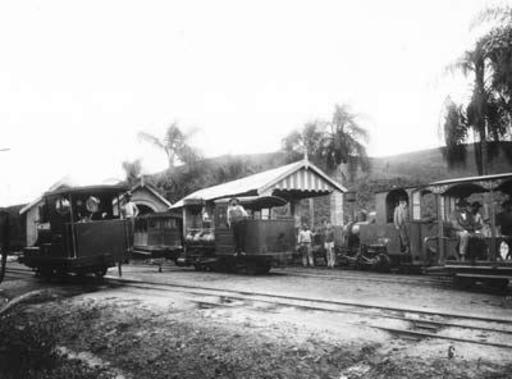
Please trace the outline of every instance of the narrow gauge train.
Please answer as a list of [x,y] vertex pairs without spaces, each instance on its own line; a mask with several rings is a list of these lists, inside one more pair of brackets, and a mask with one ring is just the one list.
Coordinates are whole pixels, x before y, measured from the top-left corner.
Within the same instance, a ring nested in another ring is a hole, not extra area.
[[275,196],[239,197],[240,202],[249,213],[249,218],[242,221],[244,225],[244,254],[240,256],[234,254],[234,245],[232,232],[229,228],[227,222],[227,212],[228,198],[223,198],[205,202],[201,199],[185,199],[182,207],[183,217],[184,251],[177,261],[178,265],[192,265],[198,270],[207,270],[212,269],[219,270],[236,271],[259,274],[268,272],[273,265],[283,263],[290,257],[295,245],[295,232],[294,219],[290,217],[271,218],[272,208],[286,205],[286,200]]
[[[425,251],[423,247],[423,239],[428,236],[435,235],[436,230],[435,218],[432,213],[436,211],[434,195],[423,194],[420,205],[418,197],[419,193],[416,187],[408,188],[395,188],[375,193],[375,217],[370,220],[361,220],[348,224],[345,230],[345,240],[344,253],[340,257],[341,262],[359,269],[371,269],[379,271],[387,271],[394,268],[406,272],[420,272],[425,265],[429,265],[429,257],[425,256]],[[394,209],[401,198],[406,199],[408,205],[407,210],[408,214],[407,229],[410,241],[409,251],[405,253],[401,247],[399,235],[393,223]],[[414,206],[410,206],[414,200]]]
[[40,208],[40,217],[38,229],[38,237],[34,246],[25,247],[22,262],[27,266],[32,268],[40,275],[48,278],[53,276],[67,273],[86,274],[92,273],[100,277],[104,276],[108,268],[122,263],[127,257],[127,251],[131,249],[130,234],[130,221],[121,219],[119,196],[127,189],[122,186],[95,186],[64,188],[43,194],[44,205]]
[[181,214],[169,212],[160,212],[156,213],[151,213],[140,216],[135,220],[134,243],[132,257],[138,257],[156,259],[161,258],[176,261],[183,250],[183,227]]
[[[445,180],[414,188],[398,188],[376,194],[376,205],[377,215],[375,223],[358,225],[360,242],[359,246],[343,256],[349,262],[356,263],[361,267],[384,269],[395,267],[407,270],[415,268],[429,272],[443,272],[466,284],[477,281],[485,281],[497,286],[506,286],[512,275],[512,256],[511,252],[512,236],[499,234],[495,223],[497,211],[503,199],[512,198],[512,173]],[[462,198],[472,202],[477,201],[483,205],[482,215],[486,223],[486,232],[477,233],[469,240],[468,257],[463,260],[458,253],[458,239],[450,223],[450,216],[454,210],[456,202]],[[399,236],[393,224],[393,211],[400,198],[407,198],[409,217],[407,227],[410,243],[410,251],[401,251]]]

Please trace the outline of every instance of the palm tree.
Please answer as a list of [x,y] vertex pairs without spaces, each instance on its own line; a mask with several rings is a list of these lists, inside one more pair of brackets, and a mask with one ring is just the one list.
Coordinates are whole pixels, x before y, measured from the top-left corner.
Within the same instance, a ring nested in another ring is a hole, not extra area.
[[288,161],[294,161],[306,156],[319,166],[324,166],[324,163],[321,158],[322,154],[322,148],[324,135],[325,123],[321,121],[312,121],[307,123],[306,123],[301,131],[297,130],[292,131],[291,133],[282,140],[282,150],[286,153]]
[[[364,171],[369,170],[369,162],[365,146],[369,139],[369,133],[358,124],[356,115],[352,113],[348,105],[336,105],[331,121],[316,121],[305,124],[302,130],[293,132],[283,139],[282,148],[287,154],[291,160],[295,160],[304,154],[319,166],[335,176],[337,181],[342,182],[343,176],[340,165],[347,164],[351,180],[355,177],[356,170],[360,167]],[[340,200],[333,196],[331,207],[333,209],[341,206]],[[310,216],[313,220],[313,206],[310,200]]]
[[468,128],[467,123],[464,117],[462,106],[458,105],[448,96],[445,101],[444,106],[445,109],[444,120],[440,134],[443,136],[446,148],[442,150],[444,158],[447,162],[449,167],[452,168],[458,165],[465,165],[467,152],[465,142],[468,136]]
[[352,113],[348,105],[335,105],[335,110],[331,122],[327,124],[327,129],[324,138],[322,149],[322,156],[328,170],[334,170],[337,172],[340,165],[345,163],[347,166],[352,180],[359,167],[364,171],[368,171],[370,167],[366,147],[369,140],[369,132],[357,123],[357,115]]
[[125,172],[126,176],[126,180],[128,184],[130,187],[136,184],[140,178],[141,177],[142,169],[141,160],[139,159],[135,159],[137,160],[131,161],[133,162],[127,161],[122,162],[122,167]]
[[[512,60],[512,10],[511,6],[489,8],[480,13],[475,20],[473,26],[482,24],[487,21],[494,21],[493,28],[478,39],[473,49],[466,51],[458,61],[448,67],[449,71],[460,71],[464,76],[473,79],[472,95],[460,119],[464,121],[468,133],[471,128],[475,136],[475,157],[479,175],[487,174],[487,161],[497,152],[493,149],[498,144],[493,144],[489,150],[488,142],[493,141],[497,142],[510,136],[510,124],[512,112],[512,68],[510,64]],[[463,143],[467,141],[467,136],[447,146],[448,156]],[[445,136],[458,133],[455,131],[445,130]],[[452,127],[457,127],[461,130],[460,124],[452,123]],[[447,113],[451,111],[447,108]]]
[[189,138],[197,131],[194,129],[187,133],[182,132],[177,123],[173,122],[167,129],[163,138],[160,138],[145,132],[139,132],[138,136],[140,139],[150,143],[164,151],[167,157],[169,169],[173,170],[178,161],[185,164],[191,164],[195,162],[199,159],[199,154],[197,150],[191,147],[188,143]]

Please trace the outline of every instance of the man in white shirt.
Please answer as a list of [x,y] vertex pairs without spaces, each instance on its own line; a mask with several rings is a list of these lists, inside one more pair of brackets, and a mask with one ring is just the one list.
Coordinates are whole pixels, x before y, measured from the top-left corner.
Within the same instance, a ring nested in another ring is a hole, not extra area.
[[131,194],[126,192],[125,199],[125,203],[122,209],[123,218],[129,220],[128,225],[128,250],[132,250],[133,248],[134,239],[135,219],[139,214],[139,210],[135,203],[131,199]]
[[312,239],[313,235],[307,224],[304,224],[301,230],[298,235],[298,239],[299,249],[302,250],[302,258],[303,266],[306,267],[308,266],[308,262],[311,267],[314,267],[314,262],[311,245],[312,243]]
[[133,219],[137,217],[139,213],[138,207],[136,205],[131,199],[131,195],[132,194],[128,193],[124,196],[126,201],[123,207],[124,218],[129,219]]

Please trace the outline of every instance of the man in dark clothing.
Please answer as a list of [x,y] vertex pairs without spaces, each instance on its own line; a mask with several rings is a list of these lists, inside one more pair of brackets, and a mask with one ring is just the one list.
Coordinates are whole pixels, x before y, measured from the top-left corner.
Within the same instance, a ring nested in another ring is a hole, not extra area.
[[500,234],[504,236],[512,236],[512,200],[505,200],[502,205],[503,211],[496,215],[496,225],[499,229]]
[[235,252],[234,252],[236,256],[245,254],[244,238],[245,228],[244,229],[245,223],[241,222],[249,216],[237,198],[232,198],[229,203],[227,211],[227,221],[228,225],[233,232],[233,236],[235,247]]

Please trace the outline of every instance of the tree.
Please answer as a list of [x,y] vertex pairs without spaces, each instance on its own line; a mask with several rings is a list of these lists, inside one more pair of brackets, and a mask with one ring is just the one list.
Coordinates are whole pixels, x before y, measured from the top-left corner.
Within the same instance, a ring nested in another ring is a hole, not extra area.
[[[460,71],[466,77],[472,79],[473,83],[471,96],[461,114],[460,120],[464,121],[466,129],[466,136],[447,146],[447,157],[454,153],[456,149],[460,149],[460,145],[467,142],[470,136],[469,131],[473,131],[475,143],[475,158],[479,175],[487,174],[487,161],[496,155],[498,144],[489,144],[489,142],[498,142],[503,140],[510,139],[510,126],[512,111],[512,12],[510,7],[487,8],[477,17],[474,25],[480,25],[484,22],[493,20],[496,22],[491,29],[479,38],[472,49],[465,52],[461,58],[449,67],[449,71]],[[459,130],[445,130],[445,136],[456,135],[462,130],[459,123],[446,124]],[[447,108],[447,114],[451,111]]]
[[140,178],[142,173],[142,167],[140,158],[135,160],[131,162],[127,161],[122,162],[122,167],[125,172],[126,176],[126,180],[128,184],[130,187],[136,184]]
[[336,172],[341,164],[348,164],[350,173],[354,174],[359,167],[364,171],[369,170],[369,162],[365,146],[369,139],[368,131],[361,127],[357,121],[357,115],[351,112],[347,105],[336,105],[331,121],[317,121],[306,123],[301,131],[295,130],[282,140],[282,150],[289,156],[289,160],[295,160],[307,153],[309,159],[322,168],[330,172]]
[[368,171],[370,167],[366,147],[369,140],[369,132],[357,123],[357,115],[351,112],[349,106],[345,105],[335,105],[335,110],[331,122],[327,124],[327,130],[325,134],[321,153],[326,165],[329,170],[335,170],[342,164],[347,164],[351,179],[353,179],[358,168],[360,168],[364,171]]
[[[357,116],[351,112],[347,105],[336,105],[331,121],[316,121],[305,124],[302,130],[295,130],[282,140],[282,149],[288,156],[290,160],[296,160],[305,154],[316,164],[334,176],[340,183],[342,179],[342,173],[338,166],[346,163],[352,180],[359,166],[365,171],[370,168],[365,145],[369,137],[368,132],[357,123]],[[340,197],[331,196],[331,209],[337,209],[342,206]],[[310,223],[314,224],[314,208],[312,199],[310,199],[309,205]],[[337,225],[337,220],[331,215],[333,223]]]
[[140,139],[150,143],[164,151],[167,157],[169,170],[174,168],[178,162],[185,164],[194,164],[200,157],[199,152],[188,144],[188,141],[192,134],[196,132],[195,129],[187,133],[182,132],[177,123],[173,122],[167,129],[163,138],[159,138],[151,134],[144,132],[139,132],[138,136]]
[[297,130],[292,131],[291,133],[282,140],[282,149],[286,154],[289,161],[295,161],[307,155],[307,157],[320,166],[325,166],[321,159],[322,155],[323,140],[325,136],[325,124],[321,121],[313,121],[305,124],[301,131]]
[[467,152],[465,143],[468,133],[468,128],[464,118],[462,106],[458,106],[449,96],[445,101],[445,109],[444,122],[440,132],[443,136],[446,148],[442,150],[444,158],[447,162],[449,167],[454,167],[458,165],[465,165]]

